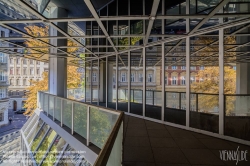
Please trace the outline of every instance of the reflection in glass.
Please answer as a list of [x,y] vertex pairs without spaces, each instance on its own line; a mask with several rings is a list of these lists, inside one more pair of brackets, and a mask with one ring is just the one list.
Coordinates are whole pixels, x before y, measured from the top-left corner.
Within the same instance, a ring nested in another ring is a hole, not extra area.
[[41,130],[40,130],[38,134],[35,138],[31,144],[31,151],[34,152],[42,139],[44,136],[46,132],[49,128],[49,127],[47,124],[43,126]]
[[72,102],[67,100],[63,100],[63,108],[62,112],[63,116],[63,124],[68,127],[71,128],[72,128]]
[[74,131],[80,135],[85,138],[88,138],[86,137],[87,129],[87,106],[77,103],[74,103]]
[[24,134],[26,138],[29,132],[30,132],[32,128],[35,124],[39,118],[38,116],[35,116],[29,124],[24,133]]
[[47,156],[44,161],[43,160],[42,166],[53,166],[55,163],[57,159],[62,152],[65,146],[67,146],[66,141],[59,136],[57,136],[57,137],[53,143],[53,144]]
[[69,144],[68,146],[64,152],[64,153],[59,162],[58,161],[58,166],[75,166],[76,164],[81,162],[81,155],[75,151],[74,147],[73,149]]
[[39,164],[43,158],[46,152],[50,146],[53,140],[56,135],[56,132],[54,130],[50,129],[50,130],[46,136],[41,143],[38,149],[34,155],[35,155],[35,159],[37,164]]
[[31,142],[41,127],[43,123],[44,122],[40,119],[38,123],[38,125],[37,123],[35,127],[34,125],[34,130],[32,130],[32,134],[31,132],[28,138],[27,137],[28,144]]
[[109,113],[104,111],[99,110],[94,108],[90,108],[90,137],[91,143],[92,143],[100,148],[102,148],[112,130],[115,123],[117,121],[118,115]]

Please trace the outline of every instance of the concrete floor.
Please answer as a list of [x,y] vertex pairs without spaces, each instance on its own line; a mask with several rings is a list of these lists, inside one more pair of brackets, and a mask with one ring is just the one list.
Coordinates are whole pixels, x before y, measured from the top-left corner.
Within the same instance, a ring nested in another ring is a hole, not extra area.
[[125,124],[124,157],[124,166],[193,166],[224,165],[236,165],[236,161],[224,161],[220,159],[220,150],[229,150],[237,151],[239,145],[239,151],[247,150],[247,161],[238,161],[237,166],[250,166],[250,146],[248,146],[224,140],[193,132],[180,129],[157,123],[142,119],[129,116],[125,116]]

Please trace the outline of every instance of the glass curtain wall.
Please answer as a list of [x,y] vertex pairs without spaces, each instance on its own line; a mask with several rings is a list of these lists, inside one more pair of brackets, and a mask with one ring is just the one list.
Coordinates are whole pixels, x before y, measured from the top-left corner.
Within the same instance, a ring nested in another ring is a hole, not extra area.
[[[161,74],[160,69],[161,63],[157,62],[161,60],[161,55],[162,57],[161,50],[161,45],[156,45],[158,46],[150,47],[146,48],[146,77],[145,75],[146,83],[146,99],[145,116],[148,117],[155,119],[161,120],[161,104],[162,106],[161,97]],[[154,38],[150,38],[149,40],[157,41],[156,37]]]

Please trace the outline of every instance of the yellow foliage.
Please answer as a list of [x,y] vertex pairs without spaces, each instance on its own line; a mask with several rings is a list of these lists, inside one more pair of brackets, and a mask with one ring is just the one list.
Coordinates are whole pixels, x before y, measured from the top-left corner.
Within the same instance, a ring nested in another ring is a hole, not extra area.
[[[201,78],[204,80],[200,82],[195,82],[191,84],[191,90],[192,92],[201,93],[209,93],[218,94],[219,92],[219,67],[205,67],[205,69],[198,72],[196,77],[200,79]],[[236,71],[231,67],[224,67],[224,93],[227,94],[235,94],[236,90]],[[200,108],[204,109],[204,113],[205,112],[214,108],[214,107],[218,107],[218,102],[219,98],[218,95],[199,95],[198,99]],[[227,114],[231,112],[234,108],[233,101],[229,100],[227,100],[226,111]]]
[[[34,55],[31,56],[38,57],[39,57],[43,54],[36,54],[40,52],[46,53],[49,53],[49,45],[47,43],[49,43],[49,39],[40,39],[41,41],[33,39],[28,39],[24,42],[27,46],[28,47],[45,47],[43,48],[35,48],[35,50],[28,49],[30,50],[25,52],[27,53],[28,52]],[[49,26],[41,27],[35,25],[33,26],[27,26],[24,28],[27,32],[30,35],[36,37],[44,37],[49,36]],[[78,48],[77,47],[73,47],[71,48],[67,48],[67,52],[70,53],[72,53],[78,50]],[[78,45],[74,42],[70,40],[67,40],[67,46],[76,46]],[[45,43],[42,42],[47,42]],[[31,55],[26,55],[29,56]],[[37,51],[35,51],[36,49]],[[39,52],[37,52],[38,50]]]
[[[45,72],[41,75],[43,79],[39,81],[31,80],[30,81],[32,85],[27,88],[26,90],[28,91],[24,97],[27,98],[24,108],[27,108],[25,114],[32,115],[34,110],[37,106],[37,92],[40,91],[48,91],[48,74],[49,73]],[[77,67],[73,66],[67,66],[67,88],[76,88],[79,86],[80,82],[80,75],[77,71]]]

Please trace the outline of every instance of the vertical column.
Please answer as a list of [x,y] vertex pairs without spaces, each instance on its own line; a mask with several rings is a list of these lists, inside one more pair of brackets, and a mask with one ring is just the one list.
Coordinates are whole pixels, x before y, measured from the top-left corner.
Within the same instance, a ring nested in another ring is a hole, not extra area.
[[[224,134],[224,29],[220,29],[219,32],[219,134]],[[223,23],[223,18],[219,18],[219,22],[222,23]]]
[[[130,113],[130,106],[131,90],[131,53],[132,52],[128,51],[128,99],[127,97],[128,103],[128,113]],[[130,17],[130,0],[128,0],[128,14]],[[130,29],[130,20],[128,20],[128,28],[129,26],[128,31],[129,36],[130,34],[131,34]],[[131,38],[129,37],[128,40],[128,45],[132,44],[131,43]]]
[[99,102],[106,102],[107,92],[106,94],[107,90],[106,88],[107,82],[107,65],[106,67],[107,61],[105,62],[101,61],[101,63],[99,60],[99,73],[97,74],[101,75],[98,77],[100,78],[99,85]]
[[[99,105],[100,90],[100,61],[99,58],[97,63],[98,63],[97,67],[98,65],[97,70],[98,70],[97,73],[97,105]],[[99,39],[98,40],[99,42]],[[98,49],[99,51],[99,48]]]
[[[106,107],[108,107],[108,57],[106,57],[106,74],[105,72],[106,78],[106,87],[105,85],[106,91],[105,95],[106,99]],[[110,84],[112,85],[112,81]]]
[[145,117],[146,103],[146,47],[143,47],[142,51],[143,61],[143,102],[142,100],[143,108],[143,117]]
[[[190,37],[187,37],[186,40],[186,127],[189,127],[190,113]],[[190,20],[188,17],[186,20],[186,32],[187,34],[190,30]],[[190,0],[186,0],[186,14],[189,14],[190,10]]]
[[[162,117],[161,115],[161,120],[164,121],[164,117],[165,105],[166,100],[165,99],[165,43],[162,43],[161,49],[162,55],[162,68],[161,66],[162,70],[161,77],[162,90],[161,99],[162,97],[161,111]],[[165,0],[162,0],[162,15],[165,15]],[[162,34],[166,33],[165,32],[165,21],[166,20],[162,19]],[[161,38],[164,39],[164,37]]]
[[89,75],[90,81],[90,103],[92,103],[92,86],[93,88],[92,83],[92,71],[93,61],[91,61],[90,66],[90,77]]
[[[62,97],[67,97],[67,62],[66,55],[58,57],[58,56],[53,55],[53,53],[57,54],[57,49],[55,48],[50,48],[50,53],[51,51],[52,55],[49,55],[49,92],[52,94]],[[55,18],[66,17],[67,17],[67,11],[64,9],[56,7],[52,7],[51,10],[51,17]],[[50,44],[57,46],[66,46],[67,44],[67,39],[50,39]],[[64,31],[67,32],[68,23],[66,22],[61,22],[56,25]],[[50,28],[49,32],[50,36],[61,36],[62,34],[58,32],[58,31],[51,27]]]
[[118,108],[118,66],[119,68],[118,63],[118,56],[120,55],[116,54],[116,74],[115,72],[116,78],[115,76],[116,83],[116,87],[115,85],[116,90],[115,88],[116,94],[115,92],[116,96],[116,111]]

